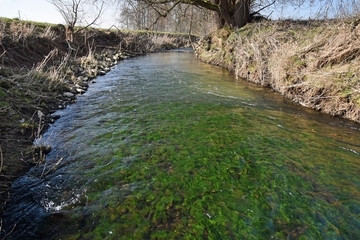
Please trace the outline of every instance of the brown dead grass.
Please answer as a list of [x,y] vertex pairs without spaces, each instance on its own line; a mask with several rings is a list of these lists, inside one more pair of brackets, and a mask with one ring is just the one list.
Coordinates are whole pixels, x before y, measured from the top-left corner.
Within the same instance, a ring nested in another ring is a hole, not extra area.
[[340,21],[266,21],[250,24],[234,32],[219,46],[215,40],[218,34],[213,34],[210,40],[203,44],[211,45],[197,51],[202,60],[225,67],[234,72],[237,77],[245,78],[253,82],[270,87],[287,97],[300,104],[336,116],[340,116],[360,123],[360,35],[360,25],[353,27],[353,19]]
[[90,72],[96,76],[98,71],[92,71],[100,65],[96,55],[112,59],[122,50],[121,56],[126,57],[136,56],[147,52],[183,46],[188,42],[188,36],[176,34],[162,34],[158,37],[153,33],[146,33],[126,32],[95,29],[88,29],[76,35],[72,46],[75,50],[70,51],[69,46],[65,40],[65,27],[60,25],[50,25],[45,23],[23,22],[15,20],[0,18],[0,230],[1,228],[1,216],[9,195],[9,189],[13,181],[24,173],[34,164],[41,162],[48,149],[32,145],[35,138],[39,138],[41,132],[47,128],[52,121],[50,115],[57,109],[76,101],[72,98],[65,97],[62,93],[71,91],[78,83],[85,88],[88,84],[83,80],[77,80],[76,74],[72,69],[77,69],[80,65]]

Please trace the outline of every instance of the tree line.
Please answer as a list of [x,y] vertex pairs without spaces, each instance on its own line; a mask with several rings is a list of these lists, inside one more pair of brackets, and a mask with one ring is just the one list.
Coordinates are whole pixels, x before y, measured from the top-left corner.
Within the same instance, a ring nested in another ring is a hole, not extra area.
[[[201,35],[205,35],[217,28],[221,28],[225,27],[231,29],[240,28],[257,18],[262,17],[269,17],[274,12],[279,12],[286,8],[309,10],[314,9],[309,16],[311,18],[334,18],[358,14],[360,9],[360,2],[352,0],[241,0],[46,0],[53,4],[63,17],[67,26],[67,40],[72,41],[74,33],[93,25],[99,20],[106,8],[116,9],[119,16],[114,19],[114,25],[122,25],[120,27],[135,30],[146,30],[187,33]],[[293,14],[292,18],[302,18],[302,16]],[[80,27],[75,30],[75,25]]]

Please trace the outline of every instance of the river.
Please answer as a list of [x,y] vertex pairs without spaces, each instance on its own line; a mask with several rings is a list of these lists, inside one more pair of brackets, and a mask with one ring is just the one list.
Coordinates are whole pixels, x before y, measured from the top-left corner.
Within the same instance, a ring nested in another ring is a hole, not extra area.
[[147,55],[122,61],[109,74],[97,78],[85,94],[78,97],[77,103],[57,112],[61,116],[36,143],[52,146],[53,150],[46,158],[46,163],[35,167],[13,184],[11,195],[3,221],[3,228],[8,234],[7,239],[299,239],[360,239],[360,125],[316,112],[291,103],[276,93],[235,78],[227,71],[198,61],[192,51],[182,50]]

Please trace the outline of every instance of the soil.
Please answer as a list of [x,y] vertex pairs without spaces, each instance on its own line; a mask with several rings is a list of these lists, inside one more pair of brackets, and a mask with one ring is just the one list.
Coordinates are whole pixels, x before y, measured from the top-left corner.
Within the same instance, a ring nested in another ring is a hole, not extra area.
[[[22,45],[18,43],[2,41],[2,46],[7,56],[2,58],[2,66],[0,70],[0,87],[1,85],[0,98],[1,102],[0,109],[0,158],[1,162],[0,179],[0,211],[2,212],[9,195],[8,191],[13,181],[19,176],[25,173],[33,164],[36,160],[33,155],[32,146],[36,131],[37,109],[47,114],[58,109],[58,104],[61,100],[56,92],[33,89],[35,91],[30,95],[26,94],[27,84],[25,78],[18,79],[18,76],[22,76],[36,63],[42,61],[44,57],[55,47],[62,51],[66,52],[66,46],[58,42],[53,42],[43,39],[38,39],[29,45]],[[39,99],[34,98],[37,95]],[[48,124],[43,122],[44,126]],[[45,126],[42,130],[46,130]]]

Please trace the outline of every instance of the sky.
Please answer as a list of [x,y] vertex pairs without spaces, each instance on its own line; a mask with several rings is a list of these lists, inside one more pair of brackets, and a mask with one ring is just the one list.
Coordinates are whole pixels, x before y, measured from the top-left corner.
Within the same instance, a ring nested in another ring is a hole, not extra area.
[[27,20],[43,22],[47,22],[59,24],[60,23],[65,23],[61,15],[54,6],[45,0],[0,0],[0,16],[10,18],[19,18],[23,20]]
[[[27,20],[40,22],[44,22],[58,24],[64,24],[65,22],[60,14],[53,5],[45,0],[0,0],[0,17],[15,18],[19,18],[22,20]],[[113,19],[109,18],[108,19],[104,18],[101,22],[101,27],[109,27],[114,24]],[[113,14],[106,14],[103,16],[113,16]]]
[[[59,24],[59,23],[63,24],[65,23],[60,13],[56,9],[53,5],[45,0],[0,0],[0,17],[15,18],[19,18],[22,20],[27,20],[52,23]],[[311,10],[308,8],[304,7],[296,9],[281,9],[277,6],[277,11],[273,12],[269,17],[273,19],[284,18],[294,18],[295,14],[295,18],[306,19],[308,18],[312,11],[317,11],[315,10]],[[100,23],[100,26],[105,28],[110,27],[114,24],[116,25],[115,20],[115,14],[110,12],[106,12],[103,16],[104,16]],[[261,12],[265,15],[268,15],[271,11],[271,9],[269,11]],[[332,0],[334,3],[340,0]],[[344,0],[349,1],[351,0]]]

